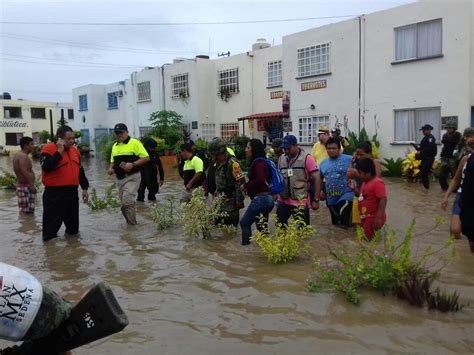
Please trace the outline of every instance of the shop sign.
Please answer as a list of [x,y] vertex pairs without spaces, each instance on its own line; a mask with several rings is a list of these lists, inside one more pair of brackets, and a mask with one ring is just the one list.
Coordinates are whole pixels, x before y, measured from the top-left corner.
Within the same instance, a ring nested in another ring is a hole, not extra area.
[[283,97],[283,91],[273,91],[275,92],[270,92],[270,98],[273,99],[278,99]]
[[27,122],[22,121],[18,120],[4,120],[0,121],[0,127],[5,128],[24,128],[28,127],[28,126]]
[[301,91],[306,91],[324,88],[328,87],[327,86],[327,81],[325,80],[317,80],[319,81],[315,81],[303,83],[301,85]]

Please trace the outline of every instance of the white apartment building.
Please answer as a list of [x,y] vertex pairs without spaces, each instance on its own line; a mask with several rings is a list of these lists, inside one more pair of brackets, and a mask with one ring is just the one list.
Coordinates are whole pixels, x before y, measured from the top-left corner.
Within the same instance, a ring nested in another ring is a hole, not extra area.
[[20,150],[19,141],[24,136],[28,136],[33,138],[36,143],[40,143],[39,132],[46,131],[51,132],[51,126],[55,134],[59,122],[63,116],[66,123],[72,126],[74,121],[74,113],[73,104],[69,103],[38,102],[23,100],[0,99],[0,150],[15,151]]
[[[73,90],[74,105],[81,129],[112,128],[117,121],[127,123],[133,136],[139,136],[147,132],[149,113],[161,110],[173,110],[183,115],[183,121],[191,130],[193,139],[201,137],[208,140],[215,136],[226,138],[240,133],[251,137],[271,139],[288,131],[298,137],[300,144],[308,149],[317,139],[316,133],[320,125],[340,126],[344,134],[365,127],[370,136],[377,133],[383,157],[402,157],[411,142],[417,142],[422,138],[418,128],[429,122],[435,129],[433,134],[440,141],[444,121],[455,120],[460,129],[474,125],[474,6],[471,0],[447,1],[430,0],[418,2],[285,36],[281,45],[272,47],[263,40],[259,40],[248,52],[212,60],[200,55],[194,59],[176,59],[173,63],[131,74],[131,79],[107,86],[90,85]],[[108,106],[110,92],[124,92],[118,99],[118,108],[111,110]],[[79,97],[86,94],[91,105],[85,111],[81,109]]]

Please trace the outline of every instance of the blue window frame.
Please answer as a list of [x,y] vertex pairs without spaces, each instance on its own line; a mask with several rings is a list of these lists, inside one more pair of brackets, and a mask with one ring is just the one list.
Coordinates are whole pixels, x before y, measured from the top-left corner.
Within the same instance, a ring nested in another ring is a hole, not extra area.
[[79,98],[79,111],[84,111],[88,110],[88,108],[87,95],[80,95]]
[[116,92],[111,92],[109,93],[108,94],[108,109],[117,109],[118,107],[118,101]]

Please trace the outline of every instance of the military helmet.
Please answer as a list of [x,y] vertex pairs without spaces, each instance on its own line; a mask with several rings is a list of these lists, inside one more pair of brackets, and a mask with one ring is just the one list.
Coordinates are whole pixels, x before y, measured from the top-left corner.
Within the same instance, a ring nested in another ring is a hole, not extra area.
[[226,151],[226,145],[223,139],[219,138],[215,138],[209,143],[208,148],[208,150],[210,155],[224,154]]

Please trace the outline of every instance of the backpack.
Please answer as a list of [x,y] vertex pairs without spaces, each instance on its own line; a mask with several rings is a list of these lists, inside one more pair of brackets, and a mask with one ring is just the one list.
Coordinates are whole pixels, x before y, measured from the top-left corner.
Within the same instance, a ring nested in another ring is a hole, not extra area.
[[283,177],[281,173],[273,161],[262,157],[258,158],[256,158],[255,161],[260,160],[264,160],[267,164],[268,167],[270,171],[271,177],[270,181],[268,185],[272,194],[280,194],[284,189],[284,181]]

